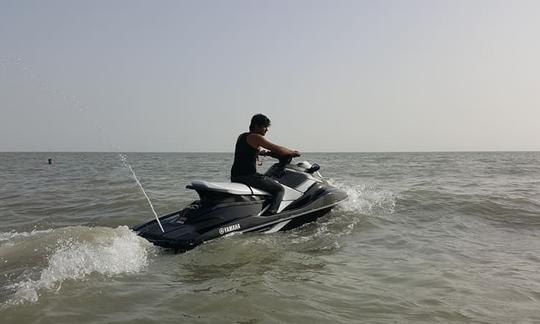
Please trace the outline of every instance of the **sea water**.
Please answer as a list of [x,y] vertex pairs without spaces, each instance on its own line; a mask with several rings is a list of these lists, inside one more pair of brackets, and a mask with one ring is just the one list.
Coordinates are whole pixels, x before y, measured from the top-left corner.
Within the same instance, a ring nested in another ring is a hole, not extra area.
[[[540,323],[540,152],[491,152],[484,153],[307,153],[297,159],[320,163],[322,175],[349,194],[348,200],[319,220],[291,231],[268,234],[246,234],[229,236],[206,243],[184,254],[177,254],[155,247],[132,232],[128,227],[154,218],[151,208],[129,170],[116,153],[0,153],[0,323],[385,323]],[[232,153],[131,153],[126,156],[159,215],[178,210],[197,198],[196,193],[185,188],[191,180],[228,181]],[[271,162],[267,159],[260,171],[268,168]]]

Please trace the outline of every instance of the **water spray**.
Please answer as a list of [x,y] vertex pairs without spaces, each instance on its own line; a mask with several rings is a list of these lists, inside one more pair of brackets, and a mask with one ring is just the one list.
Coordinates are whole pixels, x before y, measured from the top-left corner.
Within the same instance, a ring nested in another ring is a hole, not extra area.
[[120,157],[124,165],[125,166],[131,171],[132,175],[148,202],[160,228],[163,233],[165,232],[163,227],[155,210],[151,201],[145,191],[142,185],[136,175],[131,166],[127,161],[127,157],[125,154],[119,153]]

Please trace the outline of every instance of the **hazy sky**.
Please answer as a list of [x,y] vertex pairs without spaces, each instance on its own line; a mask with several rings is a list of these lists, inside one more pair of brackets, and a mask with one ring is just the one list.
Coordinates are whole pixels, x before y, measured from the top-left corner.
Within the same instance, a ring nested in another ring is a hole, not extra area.
[[48,1],[0,0],[0,151],[233,151],[237,135],[247,129],[252,114],[261,112],[269,116],[273,124],[267,136],[272,141],[301,151],[437,151],[460,150],[540,150],[540,1],[452,0],[402,1],[225,0],[161,1]]

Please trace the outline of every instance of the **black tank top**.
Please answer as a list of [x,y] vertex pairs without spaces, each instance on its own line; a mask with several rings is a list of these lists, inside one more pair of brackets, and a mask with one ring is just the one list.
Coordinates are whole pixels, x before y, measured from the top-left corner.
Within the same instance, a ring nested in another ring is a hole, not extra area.
[[242,133],[238,138],[235,147],[235,152],[234,161],[233,165],[231,169],[231,177],[247,175],[251,175],[256,173],[256,162],[258,150],[247,143],[247,136],[251,133]]

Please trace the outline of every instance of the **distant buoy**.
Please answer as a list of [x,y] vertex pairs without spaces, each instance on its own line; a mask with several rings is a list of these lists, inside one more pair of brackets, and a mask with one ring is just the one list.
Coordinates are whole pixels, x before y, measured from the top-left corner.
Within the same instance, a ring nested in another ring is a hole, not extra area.
[[50,157],[48,160],[48,164],[51,165],[52,164],[52,160]]

